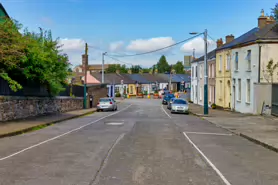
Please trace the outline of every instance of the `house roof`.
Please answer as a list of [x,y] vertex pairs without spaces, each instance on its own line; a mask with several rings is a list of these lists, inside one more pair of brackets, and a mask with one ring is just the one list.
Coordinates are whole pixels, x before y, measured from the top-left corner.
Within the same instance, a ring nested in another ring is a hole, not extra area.
[[236,47],[236,46],[250,43],[254,42],[258,40],[277,40],[278,42],[278,24],[274,23],[276,24],[269,24],[265,26],[265,27],[261,29],[257,27],[254,28],[245,33],[232,41],[232,42],[225,44],[222,46],[216,49],[216,51],[218,51],[224,49]]
[[141,74],[142,76],[150,82],[152,83],[159,82],[157,83],[169,82],[167,80],[156,74],[150,74],[144,73],[146,74]]
[[9,18],[9,16],[4,7],[0,2],[0,17],[1,17],[5,16]]
[[[207,58],[208,56],[207,60],[210,60],[216,57],[216,49],[212,51],[207,54]],[[200,57],[193,61],[193,62],[197,62],[204,61],[204,56],[203,56],[201,57]]]

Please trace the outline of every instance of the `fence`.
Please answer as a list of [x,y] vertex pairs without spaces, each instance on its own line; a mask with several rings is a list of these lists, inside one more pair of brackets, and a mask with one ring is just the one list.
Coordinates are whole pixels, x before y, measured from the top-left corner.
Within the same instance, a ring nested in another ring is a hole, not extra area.
[[[24,96],[29,97],[27,96],[42,97],[46,97],[50,96],[49,92],[48,92],[46,87],[40,86],[36,84],[33,84],[23,85],[23,89],[19,90],[20,91],[15,92],[11,90],[8,84],[4,79],[0,78],[0,95],[5,96]],[[73,85],[72,88],[72,94],[71,91],[71,86],[64,86],[65,90],[62,92],[60,92],[58,96],[70,96],[71,94],[77,97],[83,97],[84,95],[84,88],[83,86],[79,86]]]
[[272,84],[272,107],[271,114],[273,115],[278,116],[278,84]]

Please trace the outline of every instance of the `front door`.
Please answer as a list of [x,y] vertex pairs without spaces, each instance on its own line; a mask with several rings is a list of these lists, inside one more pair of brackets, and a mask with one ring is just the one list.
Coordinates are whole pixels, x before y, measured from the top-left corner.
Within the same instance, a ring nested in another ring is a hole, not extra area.
[[236,91],[235,93],[236,89],[235,91],[235,85],[233,85],[233,110],[235,110],[235,106],[236,96]]

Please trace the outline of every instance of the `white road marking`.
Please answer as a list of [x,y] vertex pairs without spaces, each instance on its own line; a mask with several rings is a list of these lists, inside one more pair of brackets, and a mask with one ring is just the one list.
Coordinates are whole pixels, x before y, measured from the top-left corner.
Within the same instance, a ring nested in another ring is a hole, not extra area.
[[163,105],[161,105],[161,108],[168,117],[171,118],[171,117],[163,107]]
[[183,133],[184,135],[187,139],[193,146],[202,156],[213,169],[220,177],[226,185],[231,185],[230,183],[224,176],[217,168],[205,155],[193,142],[187,135],[184,131]]
[[41,145],[49,142],[64,136],[70,134],[83,128],[99,121],[106,118],[119,113],[125,110],[131,106],[133,104],[130,104],[130,105],[121,110],[116,112],[103,117],[79,127],[69,131],[65,133],[52,138],[46,140],[31,146],[14,153],[5,157],[1,158],[0,157],[0,161],[2,161],[10,158],[26,151],[32,149]]
[[232,136],[232,134],[218,133],[214,133],[200,132],[184,132],[187,134],[192,134],[207,135],[211,135],[226,136]]
[[103,169],[105,168],[108,162],[108,160],[111,155],[112,151],[115,147],[120,141],[120,140],[124,138],[125,134],[126,133],[124,133],[120,135],[112,146],[109,150],[105,158],[102,163],[100,168],[97,173],[95,177],[91,182],[89,185],[94,185],[98,183],[99,182],[100,174],[102,174]]

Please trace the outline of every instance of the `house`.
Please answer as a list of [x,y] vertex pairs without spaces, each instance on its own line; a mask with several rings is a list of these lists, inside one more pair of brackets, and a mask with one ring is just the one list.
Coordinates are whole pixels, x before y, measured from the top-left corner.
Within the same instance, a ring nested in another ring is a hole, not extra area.
[[234,36],[232,35],[227,35],[226,38],[226,43],[222,46],[216,49],[216,81],[215,86],[216,90],[215,101],[216,105],[225,108],[229,108],[230,110],[231,104],[231,48],[229,47],[229,43],[230,43],[234,40]]
[[4,18],[9,18],[9,16],[2,4],[0,2],[0,23],[4,21],[6,19]]
[[[205,82],[204,75],[205,77],[204,72],[205,67],[204,60],[204,56],[202,56],[192,62],[192,72],[191,81],[192,85],[191,94],[191,100],[195,103],[200,105],[204,105],[204,80]],[[210,105],[214,103],[215,103],[215,66],[216,50],[213,50],[207,54],[208,68],[208,100]]]
[[[256,91],[255,85],[261,83],[267,83],[278,82],[278,75],[275,71],[272,78],[266,70],[266,66],[271,59],[276,63],[278,60],[278,26],[273,17],[265,16],[262,9],[261,15],[258,19],[258,26],[252,29],[239,37],[232,42],[227,47],[231,48],[232,61],[231,65],[232,85],[231,97],[232,101],[231,108],[236,111],[244,113],[249,113],[260,114],[262,109],[264,97],[259,97],[255,95],[261,94]],[[271,98],[271,91],[269,95]],[[257,102],[261,100],[261,102]]]

